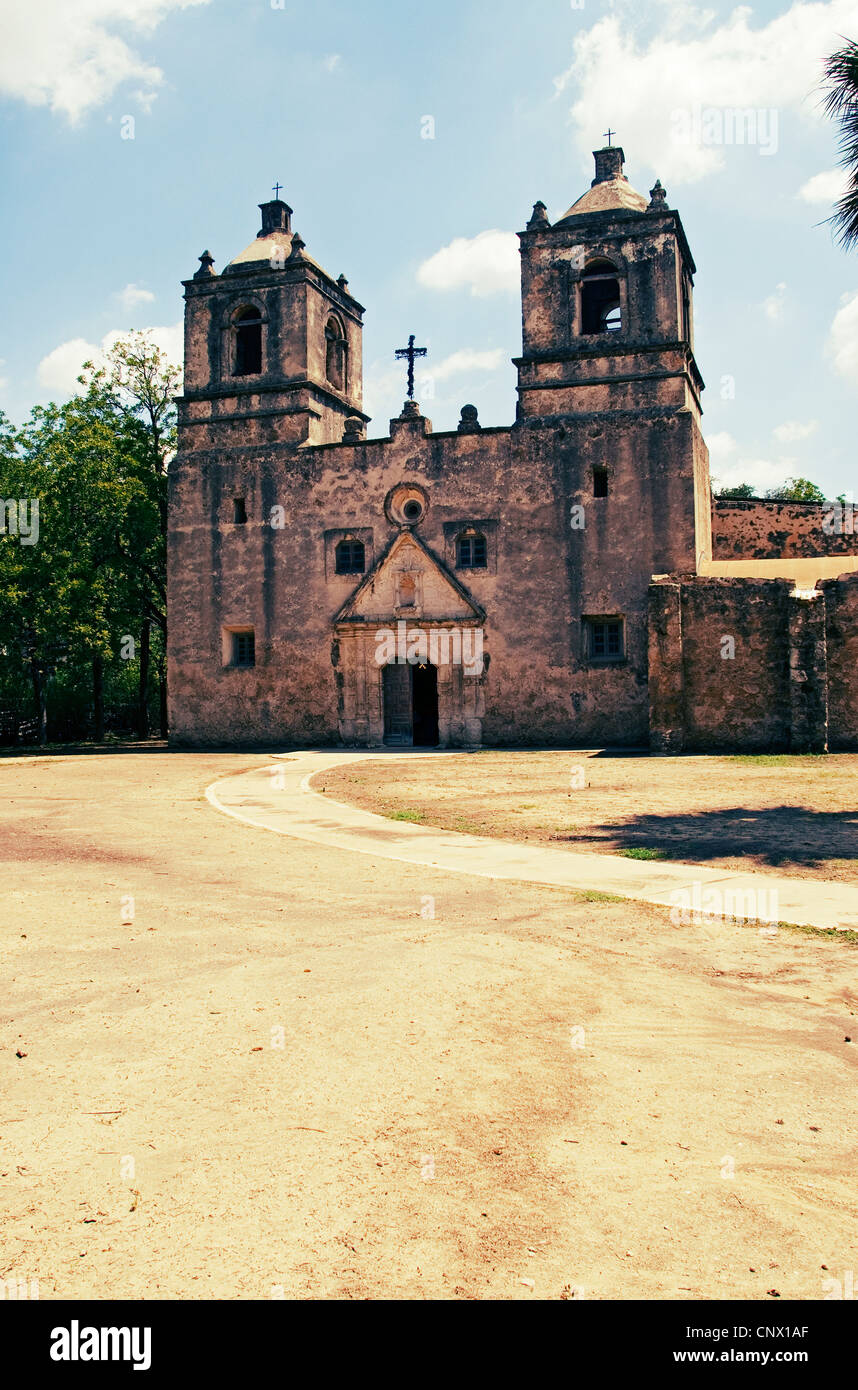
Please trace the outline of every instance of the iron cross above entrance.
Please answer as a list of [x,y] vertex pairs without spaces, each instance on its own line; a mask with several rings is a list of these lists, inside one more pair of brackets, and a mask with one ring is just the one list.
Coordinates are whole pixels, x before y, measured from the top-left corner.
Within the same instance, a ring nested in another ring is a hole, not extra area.
[[428,353],[428,348],[415,348],[415,334],[409,336],[408,347],[395,350],[395,356],[397,360],[402,359],[408,359],[407,388],[407,399],[414,399],[414,360],[419,357],[426,357]]

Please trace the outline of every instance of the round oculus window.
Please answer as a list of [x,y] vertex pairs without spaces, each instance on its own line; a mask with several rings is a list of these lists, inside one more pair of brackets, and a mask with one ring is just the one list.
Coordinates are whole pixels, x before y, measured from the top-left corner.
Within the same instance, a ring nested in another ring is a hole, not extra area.
[[425,518],[428,508],[428,495],[423,487],[415,483],[402,483],[391,489],[385,500],[385,512],[389,520],[398,526],[415,526]]

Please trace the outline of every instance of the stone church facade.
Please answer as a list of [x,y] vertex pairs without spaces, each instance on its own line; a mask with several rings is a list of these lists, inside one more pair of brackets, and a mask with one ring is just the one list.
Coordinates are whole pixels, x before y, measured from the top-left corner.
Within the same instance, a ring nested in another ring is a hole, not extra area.
[[[369,438],[362,403],[362,308],[342,275],[335,280],[310,257],[281,199],[262,204],[262,227],[252,244],[217,274],[207,251],[186,288],[184,393],[179,402],[179,451],[171,468],[168,567],[170,729],[175,745],[345,745],[358,746],[647,745],[664,752],[690,747],[816,746],[830,738],[828,647],[858,655],[858,545],[853,534],[831,547],[837,595],[819,590],[793,615],[797,580],[764,569],[782,555],[773,503],[738,511],[712,505],[693,339],[693,261],[680,219],[658,182],[647,200],[624,176],[621,148],[599,149],[592,187],[553,225],[538,202],[521,240],[523,336],[515,424],[486,428],[467,404],[456,431],[437,432],[412,399],[382,438]],[[833,744],[858,747],[853,678],[845,698]],[[803,559],[825,553],[824,536],[811,519],[798,549]],[[732,716],[759,680],[770,683],[738,726]],[[752,576],[718,572],[739,556],[753,560]],[[724,660],[721,638],[734,623],[739,656]],[[794,707],[802,661],[814,694]]]

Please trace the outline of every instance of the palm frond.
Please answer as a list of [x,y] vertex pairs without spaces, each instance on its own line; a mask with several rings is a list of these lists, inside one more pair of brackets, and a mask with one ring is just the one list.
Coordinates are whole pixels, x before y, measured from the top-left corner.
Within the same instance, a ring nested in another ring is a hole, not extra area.
[[858,108],[858,42],[847,40],[844,48],[839,50],[829,57],[825,64],[825,92],[823,107],[827,115],[833,118],[838,118],[851,107]]
[[836,203],[834,212],[830,220],[834,229],[836,240],[847,250],[858,246],[858,176],[853,175],[851,183],[846,192]]
[[839,164],[847,172],[848,181],[846,191],[836,203],[830,220],[837,240],[846,250],[858,246],[858,42],[845,39],[845,46],[830,56],[825,63],[823,108],[826,114],[838,124]]

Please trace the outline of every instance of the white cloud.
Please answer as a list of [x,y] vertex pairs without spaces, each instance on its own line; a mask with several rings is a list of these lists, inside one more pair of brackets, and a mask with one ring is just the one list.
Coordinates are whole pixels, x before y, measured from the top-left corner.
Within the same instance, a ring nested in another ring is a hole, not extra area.
[[836,371],[854,386],[858,387],[858,292],[842,296],[841,306],[834,318],[829,333],[827,351]]
[[601,130],[608,117],[619,132],[634,132],[634,150],[665,180],[688,183],[723,169],[739,134],[728,140],[725,113],[756,113],[756,151],[773,155],[778,146],[778,122],[786,110],[821,119],[821,105],[813,96],[819,87],[822,62],[858,24],[858,0],[831,0],[827,3],[795,3],[785,13],[754,29],[751,7],[737,6],[726,19],[682,5],[671,10],[671,21],[647,42],[637,40],[634,27],[617,15],[608,15],[576,38],[572,65],[554,82],[559,93],[572,87],[576,97],[570,113],[576,143],[583,156],[592,148],[593,130]]
[[749,484],[760,494],[783,483],[795,470],[797,459],[782,456],[774,460],[743,455],[734,437],[724,430],[707,437],[706,441],[709,448],[713,487],[717,490],[745,483]]
[[845,172],[841,170],[835,169],[822,172],[813,176],[802,185],[798,192],[797,197],[810,204],[832,205],[840,199],[846,191],[847,179]]
[[786,302],[785,297],[787,287],[785,282],[779,282],[776,287],[775,292],[766,298],[763,302],[763,309],[766,316],[773,322],[780,322],[784,316]]
[[327,72],[332,73],[338,69],[341,63],[341,54],[334,53],[326,56],[322,62]]
[[733,487],[743,483],[749,483],[758,495],[785,482],[788,477],[794,474],[797,460],[793,458],[781,457],[776,460],[740,457],[735,463],[720,467],[717,477],[717,488]]
[[40,0],[36,3],[2,0],[3,45],[0,49],[0,95],[38,106],[46,105],[76,123],[84,113],[108,100],[120,86],[133,81],[140,88],[134,94],[146,107],[163,81],[162,71],[148,63],[119,36],[117,29],[132,28],[148,36],[171,11],[209,2],[206,0],[87,0],[69,4],[69,0]]
[[418,282],[426,288],[434,290],[448,290],[469,287],[472,296],[485,297],[497,292],[517,290],[520,283],[519,241],[516,233],[496,230],[483,231],[473,238],[456,238],[421,264],[417,273]]
[[155,297],[153,293],[134,283],[129,283],[118,293],[116,297],[122,309],[130,313],[140,304],[154,302]]
[[435,368],[427,368],[427,375],[433,377],[435,381],[443,381],[469,371],[496,371],[506,358],[503,349],[496,349],[481,351],[469,349],[461,349],[442,360]]
[[[57,396],[72,396],[78,388],[77,378],[84,362],[88,360],[100,366],[105,360],[106,354],[115,342],[126,335],[127,330],[110,330],[97,346],[80,337],[69,340],[55,348],[40,361],[37,370],[38,383],[47,391]],[[183,325],[181,321],[175,325],[154,327],[144,330],[167,355],[170,361],[180,366],[183,362]]]
[[82,338],[75,338],[58,346],[40,361],[37,370],[37,377],[39,384],[49,391],[61,395],[72,395],[76,388],[76,378],[79,374],[84,361],[98,359],[99,349]]
[[725,460],[735,453],[737,446],[735,439],[726,430],[706,436],[706,441],[710,456],[710,461],[713,465],[720,460]]
[[773,430],[773,436],[779,443],[793,443],[808,438],[817,431],[819,421],[815,420],[803,422],[793,420],[784,422]]

